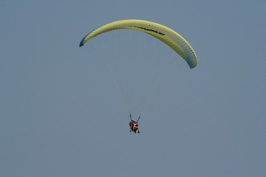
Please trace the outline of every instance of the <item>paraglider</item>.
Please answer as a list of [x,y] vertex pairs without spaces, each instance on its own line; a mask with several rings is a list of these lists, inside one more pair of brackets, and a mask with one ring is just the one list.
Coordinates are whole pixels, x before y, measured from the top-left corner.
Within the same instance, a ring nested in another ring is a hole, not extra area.
[[198,59],[196,54],[194,50],[188,42],[179,34],[170,28],[154,22],[143,20],[132,19],[129,19],[125,20],[121,20],[112,22],[102,26],[94,30],[85,36],[81,41],[79,45],[79,47],[83,46],[88,40],[101,34],[107,32],[114,30],[123,29],[130,29],[140,31],[148,34],[160,40],[166,44],[170,47],[177,53],[186,61],[190,68],[192,68],[196,67],[198,63]]
[[[84,36],[79,45],[79,47],[81,47],[85,45],[89,40],[103,33],[108,32],[113,30],[124,29],[128,29],[135,30],[146,33],[158,39],[170,47],[185,60],[188,65],[191,69],[196,67],[198,63],[198,59],[196,53],[190,44],[182,36],[172,29],[166,26],[153,22],[145,20],[133,19],[128,19],[124,20],[120,20],[109,23],[97,28],[86,35]],[[140,116],[139,116],[137,121],[133,120],[132,121],[131,115],[129,112],[130,116],[130,120],[131,120],[129,124],[130,128],[130,132],[132,131],[136,133],[136,132],[140,133],[139,130],[138,122],[140,118]]]
[[137,121],[133,120],[131,116],[131,113],[130,115],[130,119],[131,121],[129,123],[130,129],[130,133],[132,131],[136,133],[136,132],[140,133],[139,129],[138,122],[140,118],[140,116],[139,116]]

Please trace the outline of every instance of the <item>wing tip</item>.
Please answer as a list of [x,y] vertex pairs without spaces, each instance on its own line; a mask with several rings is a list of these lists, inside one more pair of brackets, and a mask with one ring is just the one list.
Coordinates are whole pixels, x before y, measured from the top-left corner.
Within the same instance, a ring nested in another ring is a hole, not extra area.
[[85,44],[83,44],[83,39],[82,39],[79,45],[79,47],[81,47]]

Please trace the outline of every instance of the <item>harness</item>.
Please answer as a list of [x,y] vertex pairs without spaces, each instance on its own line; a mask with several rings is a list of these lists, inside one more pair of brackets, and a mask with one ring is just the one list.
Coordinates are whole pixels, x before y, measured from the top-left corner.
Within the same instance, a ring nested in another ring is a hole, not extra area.
[[138,122],[140,118],[140,116],[139,116],[137,121],[133,120],[131,116],[131,115],[130,113],[130,118],[131,122],[129,123],[130,129],[136,133],[137,129],[139,133],[139,131]]

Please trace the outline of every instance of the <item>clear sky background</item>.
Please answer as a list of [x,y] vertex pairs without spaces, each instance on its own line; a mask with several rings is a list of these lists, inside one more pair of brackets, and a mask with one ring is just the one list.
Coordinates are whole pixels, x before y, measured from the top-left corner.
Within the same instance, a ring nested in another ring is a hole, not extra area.
[[[75,1],[6,1],[0,1],[0,172],[1,177],[71,177],[76,176],[113,177],[124,176],[133,177],[140,176],[159,177],[163,176],[172,177],[263,177],[266,173],[266,93],[265,51],[266,29],[266,1],[181,1],[173,0],[153,1],[149,0]],[[82,48],[78,47],[80,41],[88,32],[108,22],[130,18],[143,19],[158,22],[175,30],[188,40],[198,54],[199,64],[195,69],[190,70],[184,61],[168,47],[150,36],[136,32],[123,30],[108,33],[93,39]],[[129,119],[128,110],[136,118],[141,113],[140,134],[130,133],[128,125]],[[153,96],[149,96],[154,88]]]

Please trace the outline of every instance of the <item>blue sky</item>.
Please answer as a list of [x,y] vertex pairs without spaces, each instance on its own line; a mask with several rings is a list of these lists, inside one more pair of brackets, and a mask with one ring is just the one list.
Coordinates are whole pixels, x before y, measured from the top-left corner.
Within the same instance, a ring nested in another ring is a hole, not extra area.
[[[26,177],[45,176],[154,176],[167,176],[171,177],[184,176],[216,176],[259,177],[266,175],[266,144],[265,97],[266,83],[265,60],[266,2],[262,1],[155,1],[125,1],[119,0],[105,1],[19,1],[0,1],[0,40],[0,143],[0,176]],[[195,69],[190,70],[183,60],[170,49],[152,37],[132,31],[120,31],[107,33],[94,39],[81,48],[78,47],[80,41],[88,32],[108,22],[130,18],[143,19],[158,22],[175,30],[188,40],[198,54],[199,64]],[[141,134],[129,133],[129,110],[135,118],[142,112],[140,124]],[[155,87],[154,93],[149,97]]]

